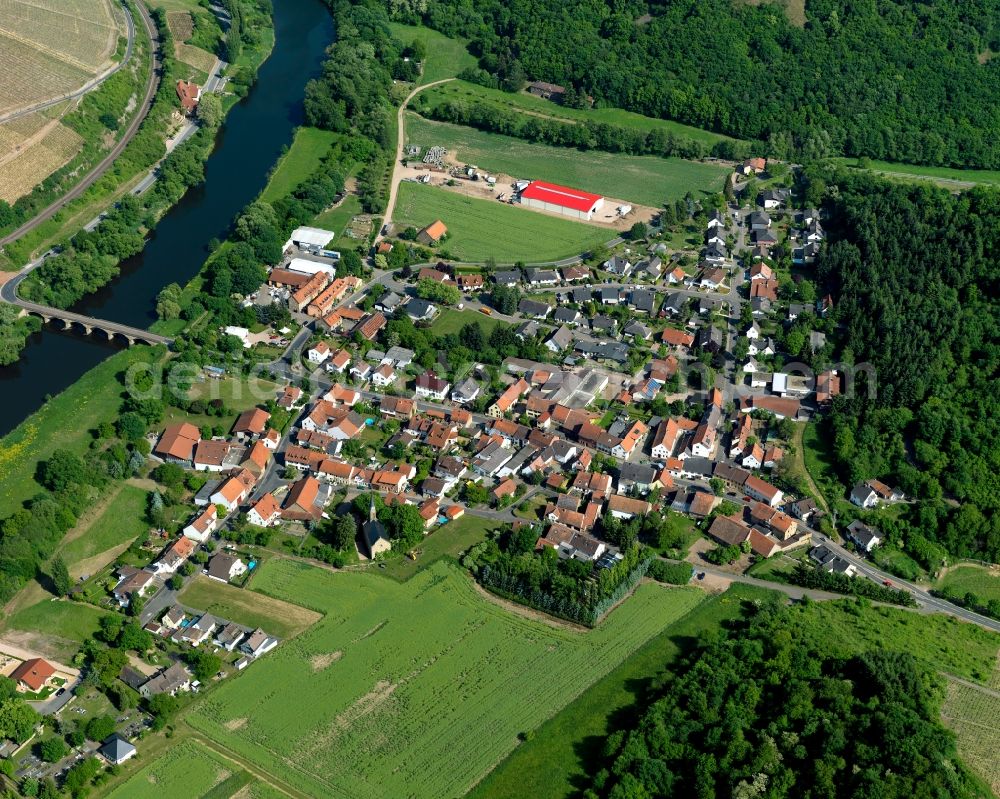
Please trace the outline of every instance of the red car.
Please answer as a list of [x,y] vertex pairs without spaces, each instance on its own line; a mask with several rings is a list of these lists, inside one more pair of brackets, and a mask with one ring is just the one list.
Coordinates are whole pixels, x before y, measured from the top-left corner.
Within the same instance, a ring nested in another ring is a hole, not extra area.
[[893,583],[892,582],[888,580],[884,580],[883,583],[885,586],[892,587],[893,585]]

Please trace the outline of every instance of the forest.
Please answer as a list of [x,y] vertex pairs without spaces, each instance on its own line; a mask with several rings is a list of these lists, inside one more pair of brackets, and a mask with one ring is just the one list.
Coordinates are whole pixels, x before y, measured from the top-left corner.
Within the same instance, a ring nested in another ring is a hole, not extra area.
[[1000,167],[1000,97],[996,92],[1000,63],[990,56],[1000,50],[1000,0],[973,0],[969,2],[896,0],[810,0],[805,5],[806,22],[801,28],[791,23],[776,3],[737,3],[732,0],[675,0],[671,2],[565,3],[558,0],[392,0],[387,4],[396,20],[422,22],[449,35],[470,38],[481,67],[472,79],[513,92],[523,88],[526,80],[544,80],[569,87],[574,102],[592,96],[597,104],[620,107],[657,118],[672,119],[740,138],[766,141],[768,156],[806,160],[840,154],[914,163],[985,167]]
[[832,453],[845,486],[873,477],[883,477],[917,500],[898,521],[896,533],[910,555],[930,569],[936,544],[956,556],[1000,560],[1000,272],[1000,192],[982,187],[956,196],[936,187],[895,184],[854,172],[839,172],[833,178],[824,210],[831,243],[816,265],[819,279],[837,300],[835,316],[844,336],[843,362],[873,365],[877,377],[874,397],[860,382],[854,396],[837,397],[820,436],[832,444]]
[[907,653],[875,649],[848,659],[802,636],[789,611],[775,602],[762,604],[749,618],[699,647],[665,677],[650,706],[632,728],[608,735],[604,756],[607,767],[598,772],[585,796],[624,799],[631,797],[680,796],[702,799],[714,797],[809,797],[813,799],[943,797],[966,799],[991,796],[989,791],[957,758],[953,734],[937,719],[943,692],[937,679]]

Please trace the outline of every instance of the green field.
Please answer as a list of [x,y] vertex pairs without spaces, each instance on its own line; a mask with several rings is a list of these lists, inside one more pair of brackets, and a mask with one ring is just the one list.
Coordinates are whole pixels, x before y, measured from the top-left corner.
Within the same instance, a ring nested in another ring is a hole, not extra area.
[[329,150],[337,135],[332,132],[309,127],[301,127],[296,130],[293,141],[289,149],[278,162],[261,196],[262,201],[272,202],[288,195],[306,179],[314,173]]
[[512,206],[498,202],[471,198],[443,188],[405,182],[400,184],[394,219],[397,231],[409,226],[421,228],[440,218],[448,228],[448,237],[438,249],[450,253],[458,260],[483,261],[493,255],[499,264],[521,260],[528,262],[543,262],[580,254],[615,237],[613,231]]
[[489,171],[500,172],[515,178],[545,180],[631,202],[654,207],[682,198],[689,191],[696,195],[721,191],[730,169],[721,165],[653,156],[637,156],[548,146],[456,125],[428,120],[409,112],[406,119],[407,142],[425,147],[436,145],[443,146],[462,163],[474,164]]
[[380,573],[401,581],[408,580],[420,570],[442,557],[454,557],[485,538],[488,531],[499,525],[484,519],[467,514],[457,520],[436,528],[417,548],[418,555],[415,560],[405,557],[387,561],[384,569],[380,569]]
[[251,627],[260,627],[269,633],[282,639],[294,636],[318,621],[322,617],[318,612],[203,577],[198,577],[187,582],[179,597],[180,601],[186,606],[207,612],[214,616]]
[[34,479],[38,462],[49,457],[56,448],[66,448],[80,455],[88,450],[93,430],[102,422],[115,420],[120,405],[123,388],[115,376],[134,363],[157,361],[155,350],[144,346],[135,346],[114,355],[96,366],[63,392],[47,402],[42,407],[0,440],[0,484],[5,488],[0,494],[0,519],[9,515],[40,490]]
[[390,29],[394,37],[407,46],[416,39],[425,43],[427,54],[418,86],[446,78],[455,76],[466,68],[474,68],[477,64],[477,59],[468,50],[468,41],[450,38],[439,32],[425,27],[390,23]]
[[316,216],[311,225],[335,232],[336,238],[328,245],[334,249],[341,248],[350,248],[358,245],[362,241],[348,237],[344,235],[345,230],[354,216],[363,213],[359,196],[355,194],[347,194],[339,205]]
[[194,383],[189,392],[189,397],[207,400],[220,399],[233,416],[224,417],[190,414],[173,407],[168,408],[162,426],[177,422],[189,422],[199,427],[222,425],[228,430],[235,420],[235,416],[244,411],[276,398],[278,385],[267,380],[251,376],[231,377],[218,380],[206,378],[201,382]]
[[92,637],[99,628],[98,620],[107,613],[87,604],[65,600],[46,599],[16,612],[2,623],[4,631],[18,631],[28,633],[34,638],[44,654],[68,662],[86,639]]
[[518,734],[533,730],[664,628],[704,600],[699,590],[644,584],[596,630],[583,633],[530,620],[507,611],[479,595],[467,574],[441,560],[401,584],[371,573],[334,573],[291,561],[269,561],[254,581],[257,589],[328,612],[324,620],[214,690],[187,718],[190,724],[235,753],[284,778],[308,795],[325,797],[456,796],[463,794],[516,746]]
[[538,729],[531,741],[522,744],[469,795],[468,799],[519,799],[528,795],[537,799],[573,796],[599,763],[606,737],[622,719],[638,703],[644,705],[643,698],[652,681],[687,649],[692,640],[715,629],[725,621],[739,617],[743,602],[775,596],[774,592],[736,583],[723,594],[715,596],[696,607],[642,647],[617,668]]
[[710,146],[720,141],[732,141],[730,137],[668,120],[660,120],[616,108],[572,109],[526,93],[510,93],[463,81],[455,81],[428,89],[421,97],[426,99],[427,105],[434,106],[444,101],[481,102],[507,110],[522,111],[555,119],[576,122],[592,121],[622,126],[643,131],[661,130],[667,133],[688,138]]
[[250,775],[201,744],[188,740],[175,746],[133,775],[129,779],[107,795],[107,799],[163,799],[167,797],[188,797],[200,799],[217,787],[232,786],[232,790],[213,791],[212,796],[221,799],[227,799],[237,793],[241,787],[250,781]]
[[991,600],[1000,600],[1000,572],[984,567],[972,564],[962,564],[950,568],[943,578],[938,582],[937,589],[947,589],[954,594],[963,597],[968,593],[976,594],[980,602],[985,603]]
[[470,323],[478,323],[487,337],[502,321],[474,310],[460,310],[452,308],[444,308],[434,321],[432,330],[435,335],[446,335],[459,332],[462,327]]
[[127,542],[130,542],[148,530],[149,526],[145,519],[147,500],[147,491],[131,485],[126,484],[99,517],[90,523],[86,532],[70,541],[60,550],[60,554],[72,572],[74,564]]
[[[946,183],[988,184],[993,185],[1000,184],[1000,170],[983,170],[901,164],[875,160],[869,160],[869,170],[886,176],[907,179],[928,180]],[[856,168],[857,159],[835,158],[833,161],[842,165]]]

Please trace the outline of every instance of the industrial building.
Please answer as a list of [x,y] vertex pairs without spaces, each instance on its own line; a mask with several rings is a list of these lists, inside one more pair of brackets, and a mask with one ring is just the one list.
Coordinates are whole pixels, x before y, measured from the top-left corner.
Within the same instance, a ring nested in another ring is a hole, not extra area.
[[327,244],[334,239],[335,235],[333,231],[310,227],[299,227],[294,230],[290,238],[285,245],[285,251],[293,245],[305,252],[319,253],[325,250]]
[[582,220],[591,220],[594,213],[603,208],[604,200],[602,196],[542,181],[533,181],[520,192],[520,202],[526,206],[556,213]]

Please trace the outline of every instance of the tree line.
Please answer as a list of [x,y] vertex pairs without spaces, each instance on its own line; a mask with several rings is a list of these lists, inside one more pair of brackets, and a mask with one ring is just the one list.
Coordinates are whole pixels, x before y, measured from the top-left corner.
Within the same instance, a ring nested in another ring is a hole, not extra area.
[[809,0],[805,25],[795,26],[775,3],[735,3],[730,0],[680,0],[664,4],[567,4],[558,0],[428,0],[422,3],[388,2],[399,21],[422,22],[449,35],[471,39],[471,51],[480,56],[479,68],[500,88],[517,92],[531,79],[566,85],[574,99],[592,96],[598,105],[620,107],[656,118],[671,119],[744,139],[766,141],[768,156],[807,160],[837,153],[916,163],[995,168],[1000,164],[1000,97],[996,95],[997,62],[989,56],[1000,49],[1000,1],[984,0],[958,4],[945,0],[888,0],[882,3],[855,3],[844,0]]

